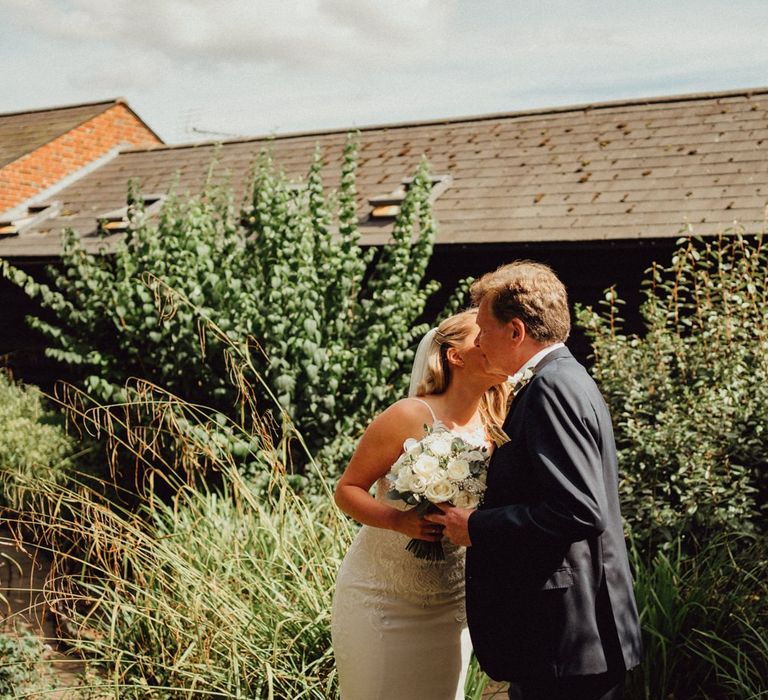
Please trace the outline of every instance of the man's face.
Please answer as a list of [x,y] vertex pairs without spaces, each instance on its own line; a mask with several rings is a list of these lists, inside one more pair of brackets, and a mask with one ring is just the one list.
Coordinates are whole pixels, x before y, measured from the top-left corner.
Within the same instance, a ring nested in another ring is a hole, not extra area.
[[520,352],[519,344],[514,339],[514,328],[512,324],[499,321],[492,312],[488,299],[483,299],[479,307],[476,322],[480,330],[475,342],[485,357],[487,365],[486,371],[510,375],[515,373],[525,360],[519,358]]

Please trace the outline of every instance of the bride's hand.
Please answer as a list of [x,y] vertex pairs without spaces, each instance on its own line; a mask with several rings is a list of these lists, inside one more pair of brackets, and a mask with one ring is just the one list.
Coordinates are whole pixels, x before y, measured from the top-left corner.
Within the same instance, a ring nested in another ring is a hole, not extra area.
[[437,524],[427,521],[415,512],[415,508],[404,511],[395,511],[397,515],[392,529],[411,538],[427,541],[434,542],[441,540],[443,527]]

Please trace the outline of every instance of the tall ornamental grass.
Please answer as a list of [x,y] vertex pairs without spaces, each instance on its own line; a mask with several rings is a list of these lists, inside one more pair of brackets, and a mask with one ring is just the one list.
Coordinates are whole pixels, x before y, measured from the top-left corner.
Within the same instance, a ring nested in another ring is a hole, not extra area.
[[635,581],[635,591],[641,618],[646,656],[641,666],[629,675],[627,700],[656,700],[661,698],[676,700],[756,700],[767,697],[765,681],[768,676],[768,546],[763,539],[748,535],[722,534],[698,545],[695,555],[690,552],[690,544],[678,538],[671,546],[652,555],[642,553],[635,544],[631,549],[631,560]]
[[[182,419],[183,432],[176,427],[185,407],[176,398],[148,385],[135,388],[133,402],[103,410],[77,391],[67,397],[80,403],[77,412],[88,429],[105,431],[120,443],[110,447],[132,451],[137,460],[153,448],[154,431],[141,422],[148,412],[163,416],[163,429],[186,455],[185,471],[144,473],[139,481],[125,485],[71,482],[67,485],[38,478],[26,479],[27,503],[42,506],[18,514],[17,522],[43,535],[39,546],[50,549],[56,561],[46,594],[59,619],[68,644],[99,672],[91,676],[93,692],[107,697],[136,698],[158,697],[277,698],[326,698],[334,696],[335,678],[329,632],[330,600],[336,572],[354,531],[349,521],[336,511],[330,492],[307,500],[290,488],[280,456],[287,446],[270,445],[265,431],[261,448],[272,458],[269,488],[256,491],[226,459],[218,458],[208,443],[189,436],[188,423],[205,414],[197,407]],[[161,484],[166,498],[158,498]]]

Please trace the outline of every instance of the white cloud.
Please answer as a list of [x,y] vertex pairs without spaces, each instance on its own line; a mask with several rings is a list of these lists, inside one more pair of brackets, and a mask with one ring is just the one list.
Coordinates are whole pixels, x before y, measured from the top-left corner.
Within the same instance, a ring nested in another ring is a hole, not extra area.
[[394,62],[427,55],[441,45],[453,0],[389,0],[386,4],[371,0],[229,0],[120,0],[0,0],[0,5],[22,26],[36,29],[52,37],[74,43],[88,41],[135,49],[152,50],[177,60],[199,63],[220,62],[252,62],[284,64],[289,66],[342,65],[351,60],[365,63],[389,58]]
[[539,6],[526,1],[516,6],[522,10],[520,19],[515,22],[483,23],[465,28],[458,38],[456,67],[462,67],[461,57],[472,55],[473,61],[465,65],[472,68],[482,61],[492,74],[497,66],[516,71],[510,78],[531,83],[556,81],[565,86],[574,79],[591,81],[610,80],[616,76],[661,74],[666,75],[704,69],[727,69],[732,66],[768,62],[764,37],[768,27],[768,12],[755,12],[756,2],[732,6],[724,13],[704,3],[664,3],[652,0],[641,4],[635,2],[545,3]]
[[736,5],[715,0],[621,0],[593,0],[583,3],[559,0],[237,0],[0,0],[0,25],[14,37],[0,46],[0,111],[123,95],[163,136],[178,137],[185,123],[223,133],[250,135],[514,110],[621,98],[746,87],[763,84],[768,73],[768,52],[764,47],[768,18],[763,0],[744,0]]
[[172,80],[176,70],[172,61],[162,53],[150,50],[145,51],[107,50],[103,56],[109,56],[108,60],[94,62],[80,61],[80,69],[70,71],[67,80],[68,84],[79,90],[100,94],[121,95],[128,95],[165,86]]

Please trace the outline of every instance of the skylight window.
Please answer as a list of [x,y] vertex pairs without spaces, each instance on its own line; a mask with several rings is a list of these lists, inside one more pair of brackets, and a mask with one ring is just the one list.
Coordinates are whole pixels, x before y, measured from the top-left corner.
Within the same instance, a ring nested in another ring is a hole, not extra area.
[[[367,200],[371,208],[369,215],[369,220],[380,221],[386,221],[394,219],[399,213],[404,199],[413,182],[413,176],[402,179],[398,188],[389,193],[372,197]],[[431,190],[429,200],[431,204],[445,191],[452,181],[452,176],[447,175],[435,175],[430,177]]]
[[46,220],[57,216],[61,210],[61,202],[57,200],[56,201],[36,204],[28,206],[26,215],[18,217],[12,219],[0,220],[0,237],[8,237],[23,234],[25,231],[34,227]]
[[[129,206],[125,206],[105,213],[97,218],[99,232],[104,235],[108,235],[125,232],[129,224],[128,214]],[[166,198],[165,194],[147,194],[142,196],[144,208],[144,214],[148,216],[156,214],[160,209]]]
[[18,229],[14,222],[8,220],[0,221],[0,237],[9,237],[13,236],[18,235]]

